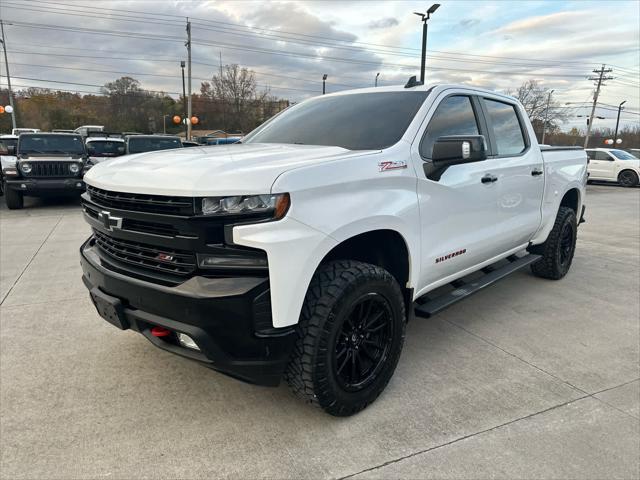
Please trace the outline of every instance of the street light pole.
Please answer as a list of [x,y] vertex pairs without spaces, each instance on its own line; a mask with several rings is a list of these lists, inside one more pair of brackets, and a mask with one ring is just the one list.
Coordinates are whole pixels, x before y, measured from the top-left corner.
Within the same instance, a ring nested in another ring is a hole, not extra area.
[[166,118],[172,116],[168,114],[164,114],[163,117],[163,134],[166,134]]
[[550,103],[551,96],[554,91],[555,90],[550,90],[548,97],[545,113],[545,116],[543,124],[542,136],[541,143],[544,144],[545,142],[546,127],[548,120],[549,107]]
[[427,10],[426,14],[415,12],[413,13],[421,17],[423,23],[422,42],[421,66],[420,75],[420,81],[424,86],[425,76],[426,57],[427,35],[428,31],[428,27],[427,23],[431,16],[440,6],[440,4],[434,4]]
[[323,74],[323,79],[322,94],[324,95],[326,92],[326,80],[328,76],[327,74]]
[[189,139],[188,138],[188,125],[189,119],[187,116],[187,102],[185,88],[185,74],[184,70],[185,66],[185,61],[181,61],[182,78],[183,98],[183,116],[184,120],[185,140]]
[[11,114],[12,122],[12,128],[15,129],[17,128],[16,121],[16,110],[14,105],[10,77],[8,61],[7,56],[7,50],[4,32],[4,25],[2,20],[0,19],[1,42],[3,46],[4,55],[6,71],[7,75],[7,82],[9,99],[9,103],[12,108]]
[[380,74],[380,72],[378,72],[375,77],[375,82],[374,86],[377,87],[378,85],[378,78]]
[[626,100],[619,104],[616,123],[615,132],[613,140],[614,141],[614,145],[616,145],[618,133],[619,123],[620,119],[621,111],[623,108],[623,106],[626,102]]

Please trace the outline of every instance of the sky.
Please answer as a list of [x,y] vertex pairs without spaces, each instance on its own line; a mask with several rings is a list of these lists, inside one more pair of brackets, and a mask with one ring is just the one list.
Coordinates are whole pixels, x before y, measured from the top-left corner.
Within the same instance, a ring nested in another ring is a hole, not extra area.
[[[297,101],[322,93],[322,75],[327,73],[327,92],[373,86],[377,72],[380,85],[404,84],[411,75],[419,74],[422,27],[419,18],[413,12],[423,12],[433,3],[406,1],[364,1],[64,0],[0,0],[0,17],[4,21],[9,66],[14,88],[33,86],[97,93],[100,85],[125,75],[137,78],[146,89],[168,92],[175,97],[181,92],[180,60],[186,60],[186,16],[192,21],[193,92],[218,71],[220,64],[238,64],[253,70],[260,89],[269,89],[272,95]],[[614,127],[618,104],[626,99],[621,125],[638,125],[640,118],[640,3],[636,1],[441,1],[441,6],[429,21],[426,83],[461,83],[500,91],[513,90],[531,78],[554,90],[554,99],[570,108],[568,121],[562,128],[585,127],[585,120],[593,94],[594,82],[588,79],[603,63],[613,70],[602,91],[596,126]],[[6,71],[2,63],[0,85],[6,86]]]

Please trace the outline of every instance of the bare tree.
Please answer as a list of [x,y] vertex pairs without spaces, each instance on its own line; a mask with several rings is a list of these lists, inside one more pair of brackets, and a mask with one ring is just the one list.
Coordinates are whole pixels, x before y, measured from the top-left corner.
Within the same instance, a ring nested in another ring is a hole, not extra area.
[[[540,85],[537,80],[530,80],[522,84],[516,91],[510,90],[505,91],[506,94],[516,97],[523,105],[532,123],[536,133],[541,133],[545,118],[547,122],[547,132],[553,132],[559,130],[559,123],[563,123],[568,118],[567,109],[561,106],[552,96],[550,102],[549,97],[550,89]],[[548,109],[547,111],[547,104],[548,100]]]
[[260,110],[260,106],[268,96],[268,91],[259,92],[253,72],[236,64],[224,66],[220,75],[214,75],[211,82],[203,82],[201,86],[201,94],[214,98],[222,103],[227,126],[232,129],[244,131],[252,128],[256,122],[256,114]]

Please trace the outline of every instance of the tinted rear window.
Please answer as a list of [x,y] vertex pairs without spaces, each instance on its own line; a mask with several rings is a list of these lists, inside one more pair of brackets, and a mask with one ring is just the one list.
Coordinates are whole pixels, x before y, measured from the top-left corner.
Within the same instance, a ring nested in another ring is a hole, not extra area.
[[80,155],[84,154],[85,150],[82,138],[80,136],[63,134],[59,135],[52,135],[22,134],[19,140],[19,153],[28,154],[63,154]]
[[341,95],[333,97],[318,97],[295,106],[281,113],[263,129],[245,138],[242,143],[274,143],[337,146],[352,150],[382,149],[391,146],[399,141],[427,96],[429,92],[415,91],[400,92],[366,93]]
[[128,143],[129,153],[140,153],[144,152],[168,149],[182,148],[182,144],[178,138],[153,137],[131,137]]

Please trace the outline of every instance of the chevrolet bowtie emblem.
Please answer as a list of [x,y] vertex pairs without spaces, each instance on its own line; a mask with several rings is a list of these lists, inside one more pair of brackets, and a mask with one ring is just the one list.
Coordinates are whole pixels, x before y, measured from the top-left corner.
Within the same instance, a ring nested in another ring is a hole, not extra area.
[[98,215],[99,222],[100,220],[103,225],[107,230],[112,231],[115,229],[122,229],[122,223],[123,219],[118,217],[114,217],[110,215],[110,212],[106,211],[101,211]]

